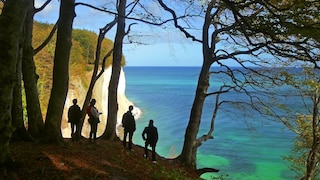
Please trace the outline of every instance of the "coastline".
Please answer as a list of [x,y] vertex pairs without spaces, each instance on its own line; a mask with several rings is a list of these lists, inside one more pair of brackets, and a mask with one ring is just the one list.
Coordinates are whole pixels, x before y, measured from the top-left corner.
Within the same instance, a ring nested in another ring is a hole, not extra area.
[[[106,126],[106,122],[108,111],[108,88],[111,75],[112,68],[111,66],[105,69],[102,75],[97,81],[93,90],[92,98],[95,98],[97,101],[96,107],[102,114],[100,118],[100,122],[98,126],[98,130],[97,135],[99,138],[103,133]],[[79,78],[75,77],[71,77],[69,84],[69,89],[66,100],[62,119],[61,126],[61,130],[63,138],[71,138],[71,130],[70,125],[68,121],[67,115],[68,109],[72,104],[72,99],[78,99],[78,104],[81,108],[83,103],[86,95],[86,90],[82,82]],[[129,105],[133,105],[134,107],[133,113],[137,121],[141,118],[142,112],[136,105],[127,98],[125,94],[126,86],[126,82],[125,73],[121,67],[121,70],[118,87],[118,103],[117,126],[117,136],[122,139],[122,133],[123,129],[121,125],[122,116],[128,109]],[[86,115],[84,122],[82,132],[82,136],[87,137],[89,136],[90,126],[87,121],[88,117]],[[91,79],[92,72],[89,72],[87,78]]]

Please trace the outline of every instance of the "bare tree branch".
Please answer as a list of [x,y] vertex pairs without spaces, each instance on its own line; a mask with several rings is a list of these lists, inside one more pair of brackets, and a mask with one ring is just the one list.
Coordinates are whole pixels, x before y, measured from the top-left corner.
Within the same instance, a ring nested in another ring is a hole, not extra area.
[[179,25],[177,20],[178,18],[174,10],[170,9],[162,0],[158,0],[159,4],[167,11],[172,14],[173,18],[173,20],[175,27],[179,29],[180,31],[184,33],[187,38],[191,38],[194,41],[202,43],[202,40],[197,39],[196,37],[192,35],[188,32],[181,26]]
[[43,10],[51,1],[52,0],[47,0],[41,7],[34,10],[34,14],[35,14]]
[[[129,11],[129,14],[127,14],[125,18],[130,20],[134,20],[139,22],[143,22],[143,23],[151,25],[160,26],[172,21],[176,20],[174,19],[169,19],[158,23],[154,22],[147,21],[143,19],[131,17],[127,15],[129,15],[132,11],[133,10]],[[100,8],[98,8],[89,4],[84,3],[80,2],[75,4],[77,5],[81,5],[89,7],[99,11],[104,12],[118,16],[120,16],[115,12],[104,9]],[[177,19],[181,19],[187,17],[185,16],[179,16],[181,17],[176,17]]]
[[43,49],[50,41],[54,35],[58,27],[58,25],[59,19],[53,27],[50,33],[43,43],[40,45],[35,49],[34,50],[34,55],[35,55]]

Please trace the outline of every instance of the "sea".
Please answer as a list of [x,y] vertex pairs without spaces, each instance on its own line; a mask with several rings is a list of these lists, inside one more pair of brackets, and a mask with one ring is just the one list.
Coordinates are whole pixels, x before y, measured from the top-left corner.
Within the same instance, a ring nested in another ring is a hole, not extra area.
[[[207,179],[253,180],[288,180],[294,179],[295,174],[290,169],[289,163],[282,158],[291,153],[294,143],[295,134],[278,121],[260,117],[256,111],[239,107],[225,105],[217,115],[214,126],[213,139],[206,141],[198,148],[197,159],[197,168],[201,168],[208,167],[218,169],[219,173],[206,173],[200,177]],[[126,82],[126,95],[128,99],[141,109],[142,113],[141,118],[137,120],[137,127],[133,139],[134,144],[145,146],[141,134],[145,126],[147,126],[150,119],[154,119],[154,124],[158,129],[159,135],[159,139],[156,150],[159,155],[168,158],[175,158],[181,153],[186,129],[189,119],[192,104],[194,99],[200,68],[201,67],[129,67],[124,67]],[[212,115],[214,102],[210,99],[205,104],[199,131],[199,136],[207,133],[209,129]],[[219,84],[219,79],[214,79],[209,81],[212,86]],[[236,98],[231,94],[226,96],[228,98]]]

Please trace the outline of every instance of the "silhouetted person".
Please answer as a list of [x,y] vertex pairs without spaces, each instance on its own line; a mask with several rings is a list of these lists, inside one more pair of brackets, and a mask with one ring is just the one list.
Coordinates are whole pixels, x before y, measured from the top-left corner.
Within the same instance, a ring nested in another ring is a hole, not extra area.
[[79,126],[81,115],[81,110],[79,106],[77,104],[77,99],[73,99],[73,105],[71,106],[70,107],[68,111],[68,121],[71,125],[71,135],[72,141],[78,141],[79,139]]
[[155,152],[156,146],[158,139],[158,133],[157,129],[153,124],[153,120],[150,120],[149,122],[149,126],[147,127],[145,127],[144,131],[142,133],[142,137],[145,141],[145,153],[144,155],[147,159],[148,157],[148,146],[150,145],[152,149],[152,162],[155,163],[156,163],[156,156]]
[[122,121],[122,125],[124,129],[123,146],[126,147],[126,144],[127,134],[129,134],[129,150],[131,150],[132,146],[132,140],[133,134],[136,129],[136,126],[134,116],[132,114],[133,106],[131,105],[130,104],[129,109],[126,113],[123,114]]
[[90,130],[89,141],[91,142],[92,138],[94,143],[96,140],[96,136],[98,124],[99,122],[100,124],[99,115],[103,113],[99,113],[98,109],[95,107],[96,101],[97,100],[93,99],[90,101],[90,105],[87,107],[86,111],[89,117],[88,121],[90,125],[91,129]]

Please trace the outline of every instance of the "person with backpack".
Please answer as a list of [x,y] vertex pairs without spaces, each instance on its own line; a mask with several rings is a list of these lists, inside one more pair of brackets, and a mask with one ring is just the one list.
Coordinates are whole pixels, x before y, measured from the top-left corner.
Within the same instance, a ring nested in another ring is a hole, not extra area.
[[144,157],[147,158],[148,158],[148,146],[150,145],[152,149],[152,162],[155,163],[156,163],[156,150],[155,152],[157,142],[158,140],[158,133],[157,128],[153,125],[154,121],[150,119],[148,127],[145,127],[144,131],[142,133],[142,137],[144,141],[145,139],[145,149],[144,147],[145,152]]
[[90,105],[87,107],[86,111],[89,117],[88,121],[90,125],[90,131],[89,138],[89,142],[91,142],[93,140],[94,143],[96,140],[96,135],[97,131],[98,123],[100,123],[99,117],[102,113],[101,114],[95,106],[96,102],[95,98],[90,101]]
[[71,125],[71,135],[72,141],[78,141],[79,139],[80,134],[79,133],[79,126],[81,115],[81,110],[79,106],[77,104],[77,99],[73,99],[73,104],[68,110],[68,121]]
[[128,149],[131,150],[132,148],[132,140],[133,134],[136,129],[136,126],[134,116],[132,114],[133,106],[131,105],[130,104],[129,109],[126,113],[123,114],[122,121],[122,125],[124,129],[123,144],[124,148],[125,146],[126,148],[127,136],[129,133],[129,138]]

